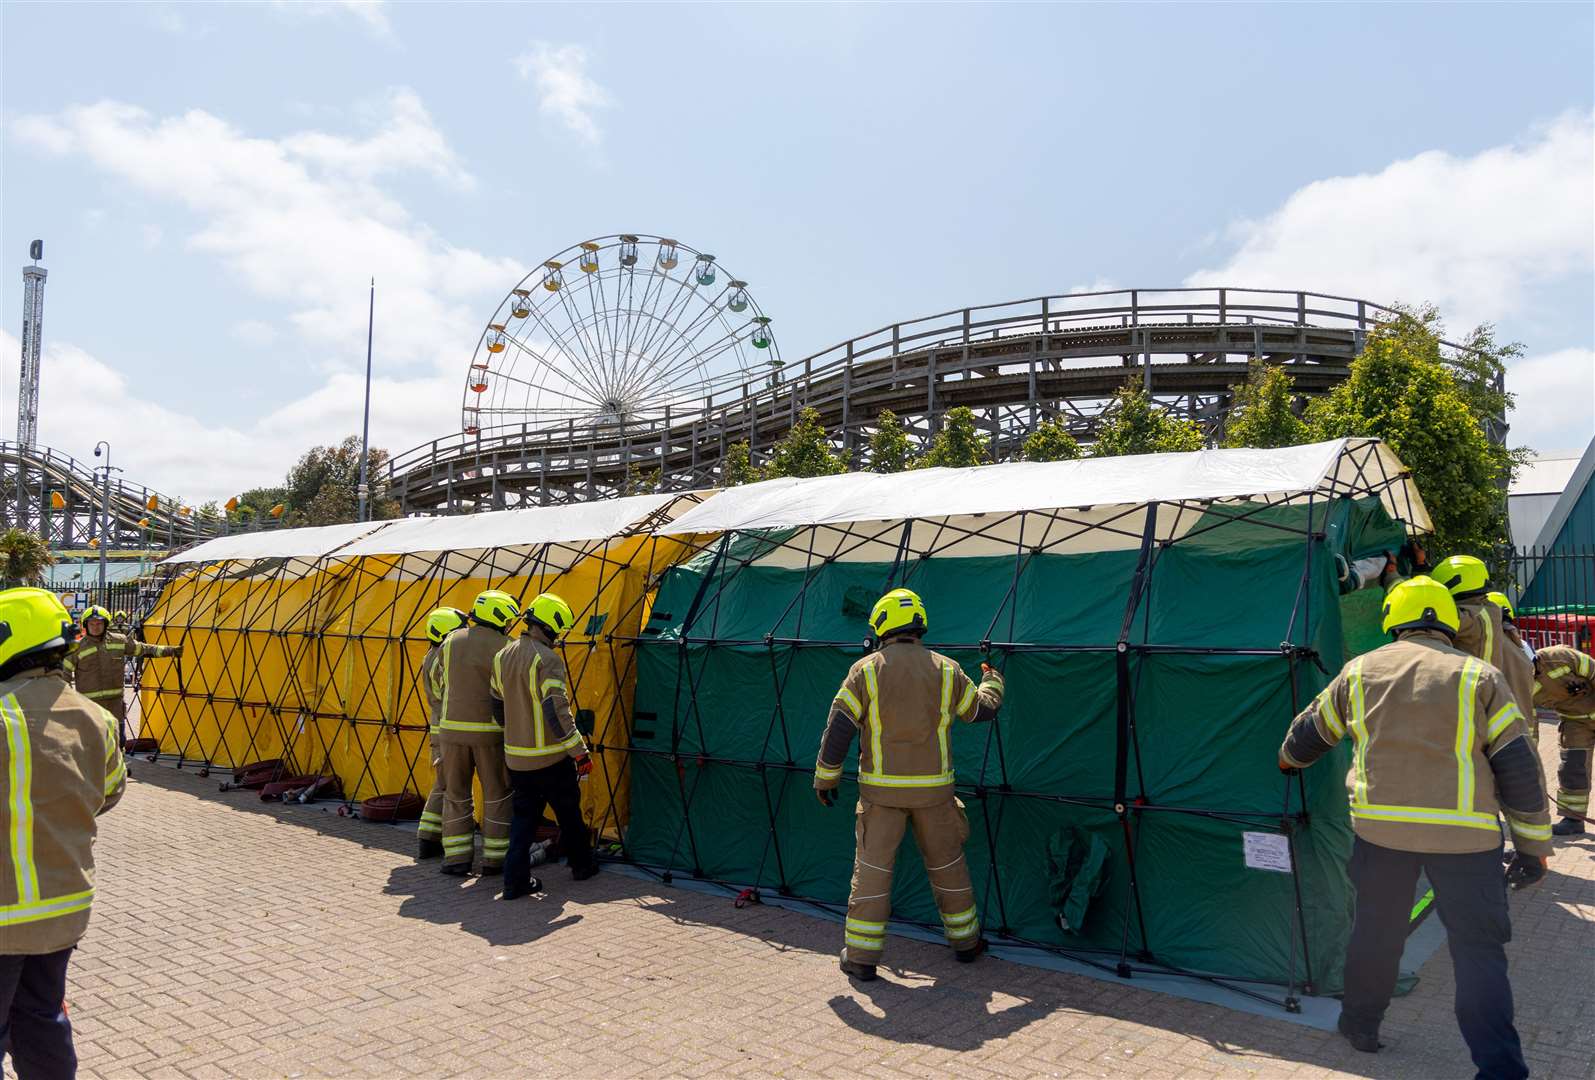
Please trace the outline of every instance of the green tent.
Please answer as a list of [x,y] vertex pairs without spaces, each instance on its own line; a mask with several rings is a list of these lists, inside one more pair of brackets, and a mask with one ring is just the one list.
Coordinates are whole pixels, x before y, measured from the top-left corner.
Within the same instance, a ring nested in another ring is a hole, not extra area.
[[[1401,463],[1377,440],[1346,440],[1273,451],[1242,450],[766,482],[720,493],[661,530],[720,537],[698,557],[666,574],[638,645],[635,729],[629,749],[634,803],[625,846],[634,860],[707,879],[844,904],[852,868],[855,747],[837,807],[823,809],[810,794],[813,763],[832,697],[850,665],[864,654],[865,613],[880,592],[903,584],[921,593],[931,616],[927,642],[976,674],[983,658],[1006,671],[1008,698],[996,724],[956,727],[953,745],[958,787],[972,826],[967,849],[986,933],[1058,949],[1124,973],[1149,967],[1280,986],[1285,994],[1337,991],[1352,898],[1344,867],[1351,839],[1343,782],[1347,752],[1295,779],[1276,771],[1275,751],[1290,720],[1350,654],[1379,643],[1377,590],[1341,594],[1335,562],[1394,550],[1429,521]],[[917,853],[905,849],[898,859],[892,917],[934,925],[937,918]]]

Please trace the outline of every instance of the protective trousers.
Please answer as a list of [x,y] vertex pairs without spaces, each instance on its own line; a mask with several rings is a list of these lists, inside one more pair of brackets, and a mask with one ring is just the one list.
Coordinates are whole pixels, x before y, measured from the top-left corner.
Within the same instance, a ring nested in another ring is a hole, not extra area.
[[975,948],[981,930],[963,847],[970,830],[960,801],[953,797],[933,806],[909,808],[877,804],[860,795],[856,816],[856,855],[844,935],[846,958],[852,962],[875,966],[882,956],[887,922],[890,916],[893,869],[905,829],[911,822],[949,943],[957,952]]
[[418,836],[421,840],[440,841],[442,836],[445,793],[442,759],[442,746],[435,735],[428,735],[430,759],[434,774],[434,780],[419,819]]
[[1395,988],[1420,870],[1426,874],[1434,890],[1436,908],[1444,925],[1455,972],[1455,1015],[1479,1076],[1507,1080],[1529,1076],[1514,1022],[1514,1009],[1504,944],[1510,940],[1510,919],[1499,849],[1465,854],[1439,854],[1398,851],[1369,843],[1358,837],[1347,870],[1356,891],[1355,917],[1344,969],[1343,1026],[1354,1032],[1376,1035]]
[[507,851],[510,816],[510,797],[503,745],[498,742],[473,745],[450,743],[444,745],[442,755],[442,773],[444,780],[444,799],[442,838],[445,866],[468,865],[472,862],[474,840],[473,777],[481,783],[483,802],[481,820],[483,843],[482,870],[501,869]]
[[1561,720],[1559,727],[1560,763],[1558,775],[1557,807],[1552,808],[1553,817],[1559,810],[1569,810],[1581,815],[1588,815],[1591,786],[1591,765],[1592,749],[1595,745],[1595,723],[1579,720]]
[[513,814],[508,851],[504,866],[506,892],[526,888],[531,877],[530,848],[543,821],[545,806],[552,809],[560,830],[560,846],[572,871],[584,869],[594,861],[591,839],[581,811],[581,793],[574,763],[567,756],[549,767],[529,771],[511,770],[509,776],[513,797]]
[[69,1080],[76,1075],[77,1058],[74,1050],[71,1025],[64,1008],[66,976],[72,948],[41,955],[0,955],[0,1060],[9,1050],[18,1080]]

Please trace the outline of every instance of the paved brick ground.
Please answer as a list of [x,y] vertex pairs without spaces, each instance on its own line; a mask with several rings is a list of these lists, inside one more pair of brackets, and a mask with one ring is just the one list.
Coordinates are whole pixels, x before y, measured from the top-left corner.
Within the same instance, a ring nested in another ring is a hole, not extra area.
[[[1053,1076],[1324,1076],[1461,1077],[1472,1073],[1450,1012],[1451,970],[1443,949],[1424,969],[1421,988],[1395,1005],[1385,1029],[1389,1049],[1376,1057],[1354,1054],[1334,1035],[1136,989],[989,960],[965,969],[937,947],[893,939],[889,974],[866,990],[850,987],[835,968],[836,926],[771,907],[735,910],[729,901],[607,874],[575,886],[556,868],[546,898],[496,905],[493,879],[460,884],[410,860],[411,834],[342,819],[312,808],[272,809],[245,793],[223,795],[191,773],[137,762],[125,803],[103,821],[97,914],[74,964],[70,999],[86,1076],[680,1075]],[[1513,900],[1517,938],[1511,947],[1521,1029],[1537,1076],[1589,1077],[1595,1057],[1595,839],[1562,846],[1547,884]]]

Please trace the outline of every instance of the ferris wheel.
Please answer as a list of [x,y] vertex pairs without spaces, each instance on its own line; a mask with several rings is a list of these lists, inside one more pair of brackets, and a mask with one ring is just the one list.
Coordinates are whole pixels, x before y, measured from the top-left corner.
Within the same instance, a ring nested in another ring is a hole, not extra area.
[[468,373],[462,404],[462,427],[467,435],[505,426],[569,426],[582,431],[617,430],[689,413],[707,405],[711,395],[778,378],[781,361],[769,322],[742,281],[729,274],[714,257],[672,239],[636,234],[620,234],[581,242],[549,258],[511,289],[481,334]]

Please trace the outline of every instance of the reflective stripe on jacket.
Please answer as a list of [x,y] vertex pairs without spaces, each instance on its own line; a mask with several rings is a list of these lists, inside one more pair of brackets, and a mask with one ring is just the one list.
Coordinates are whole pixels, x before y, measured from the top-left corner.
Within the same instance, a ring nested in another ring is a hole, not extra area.
[[1534,702],[1536,706],[1555,710],[1562,719],[1581,720],[1595,724],[1595,659],[1571,646],[1551,645],[1537,651],[1535,665],[1537,675],[1534,690]]
[[950,796],[955,782],[949,730],[954,718],[970,723],[983,711],[993,715],[1002,702],[1002,679],[993,672],[977,686],[956,662],[928,649],[914,637],[890,637],[881,648],[854,664],[833,701],[830,723],[816,765],[816,779],[827,782],[838,777],[853,728],[859,733],[859,785],[868,798],[880,804],[909,807],[934,805]]
[[495,655],[491,692],[504,702],[504,741],[507,767],[516,771],[531,771],[551,766],[564,757],[578,758],[588,751],[572,715],[566,669],[560,654],[530,631]]
[[115,718],[67,685],[61,673],[36,669],[22,673],[0,686],[0,837],[0,955],[38,955],[74,946],[87,930],[94,891],[93,843],[96,833],[96,816],[113,807],[125,790],[125,773]]
[[441,643],[433,646],[425,655],[419,668],[419,681],[425,709],[425,714],[429,735],[437,735],[439,730],[437,726],[438,714],[441,704],[443,687],[441,658],[442,648]]
[[495,720],[490,687],[494,655],[505,645],[507,638],[503,633],[485,626],[473,624],[449,633],[440,647],[441,701],[437,716],[438,737],[443,744],[493,744],[502,740],[502,726]]
[[[1501,672],[1453,647],[1440,633],[1414,632],[1351,661],[1295,719],[1280,752],[1282,760],[1303,768],[1348,735],[1354,740],[1353,761],[1347,780],[1354,831],[1366,841],[1397,850],[1440,853],[1486,852],[1500,842],[1497,793],[1492,759],[1516,739],[1527,739],[1526,723]],[[1518,849],[1530,854],[1549,854],[1549,819],[1542,782],[1538,782],[1539,810],[1505,811]]]

